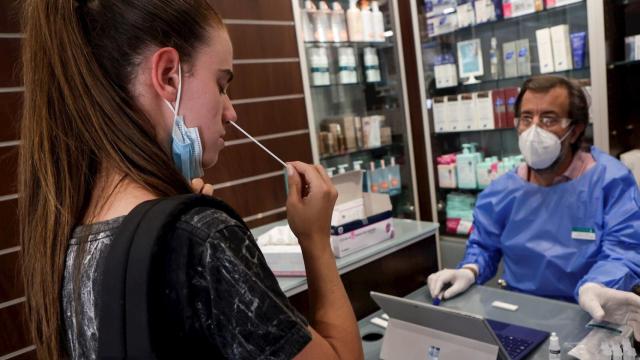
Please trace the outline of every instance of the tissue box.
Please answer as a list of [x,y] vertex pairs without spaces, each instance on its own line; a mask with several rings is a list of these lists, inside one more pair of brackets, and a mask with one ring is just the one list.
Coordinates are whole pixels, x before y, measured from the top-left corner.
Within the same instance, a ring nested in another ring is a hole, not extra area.
[[299,245],[267,245],[261,247],[261,250],[269,267],[276,276],[305,276],[306,273],[301,248]]
[[[392,205],[388,194],[372,193],[362,191],[363,172],[359,170],[333,176],[332,181],[337,190],[339,195],[336,203],[336,207],[347,204],[355,204],[355,200],[362,200],[364,215],[359,219],[346,222],[331,222],[331,244],[333,252],[336,257],[342,257],[391,238],[395,235],[392,224]],[[332,220],[340,217],[332,216]]]

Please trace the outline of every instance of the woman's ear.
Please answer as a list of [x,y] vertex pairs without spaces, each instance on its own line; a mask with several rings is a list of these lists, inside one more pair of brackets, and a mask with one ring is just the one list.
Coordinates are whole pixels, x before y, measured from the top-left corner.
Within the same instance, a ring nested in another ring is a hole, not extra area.
[[168,102],[173,103],[177,101],[178,88],[180,80],[180,60],[178,52],[174,48],[166,47],[157,50],[152,56],[151,61],[151,79],[154,89],[159,96]]

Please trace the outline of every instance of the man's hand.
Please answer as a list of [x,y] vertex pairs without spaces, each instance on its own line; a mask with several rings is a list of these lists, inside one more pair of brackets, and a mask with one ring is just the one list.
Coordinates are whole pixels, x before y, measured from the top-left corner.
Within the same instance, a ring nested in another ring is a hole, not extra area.
[[592,316],[595,321],[607,321],[618,324],[627,324],[633,328],[636,340],[640,340],[640,296],[633,293],[609,288],[597,283],[585,283],[579,290],[579,305]]

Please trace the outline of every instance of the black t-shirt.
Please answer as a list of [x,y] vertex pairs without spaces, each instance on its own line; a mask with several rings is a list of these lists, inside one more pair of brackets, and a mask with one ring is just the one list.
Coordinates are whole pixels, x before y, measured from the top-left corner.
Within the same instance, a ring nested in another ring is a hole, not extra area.
[[[243,226],[220,210],[205,208],[196,208],[183,216],[167,239],[161,258],[155,259],[158,285],[152,296],[157,298],[152,307],[152,340],[159,356],[166,358],[174,357],[187,358],[199,357],[241,359],[290,359],[301,351],[311,339],[307,322],[290,304],[278,285],[251,233]],[[115,234],[124,217],[120,217],[108,221],[77,227],[67,251],[62,293],[63,299],[63,322],[67,349],[72,359],[94,359],[97,354],[99,317],[97,312],[101,299],[100,283],[106,255]],[[82,262],[76,264],[82,251]]]

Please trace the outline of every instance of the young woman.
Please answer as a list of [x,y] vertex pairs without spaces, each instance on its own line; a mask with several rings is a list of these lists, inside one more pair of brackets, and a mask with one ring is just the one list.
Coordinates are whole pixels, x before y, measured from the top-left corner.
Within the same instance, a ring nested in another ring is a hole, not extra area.
[[[237,118],[226,92],[233,77],[231,43],[219,16],[206,0],[25,0],[22,23],[24,27],[23,51],[25,94],[19,178],[20,227],[28,311],[39,358],[96,358],[100,319],[96,310],[101,301],[100,282],[106,254],[124,217],[136,206],[147,200],[192,192],[189,181],[216,163],[224,144],[225,127]],[[266,358],[359,358],[363,356],[355,317],[339,277],[329,245],[330,216],[337,194],[321,167],[295,162],[288,165],[290,189],[287,204],[288,220],[303,249],[309,285],[311,325],[287,301],[248,230],[219,209],[199,208],[187,212],[167,235],[170,247],[157,274],[162,289],[152,296],[158,301],[154,320],[171,331],[153,335],[156,354],[161,357]]]

